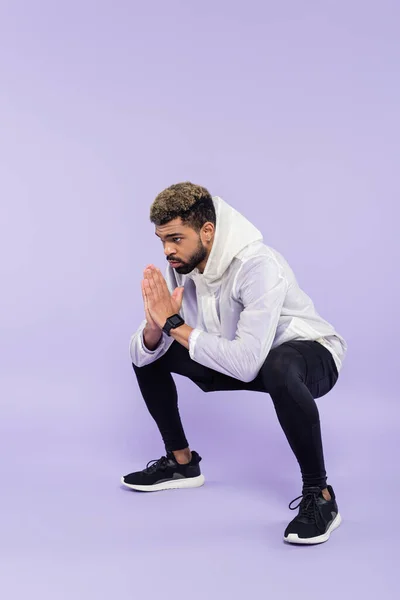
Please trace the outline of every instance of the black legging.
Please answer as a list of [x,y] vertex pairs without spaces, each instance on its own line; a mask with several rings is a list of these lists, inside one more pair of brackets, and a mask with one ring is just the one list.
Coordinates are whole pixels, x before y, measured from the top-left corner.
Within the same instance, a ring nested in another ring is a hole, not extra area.
[[304,486],[317,486],[324,490],[326,486],[326,473],[325,469],[318,409],[314,399],[323,396],[331,390],[338,378],[338,373],[331,353],[323,346],[317,342],[309,341],[295,341],[285,343],[270,351],[256,379],[249,383],[245,383],[203,366],[191,359],[188,350],[175,341],[164,356],[149,365],[139,368],[133,365],[141,392],[150,413],[156,422],[161,434],[167,451],[180,450],[189,446],[180,419],[176,386],[171,373],[175,373],[189,378],[205,392],[233,390],[249,390],[269,393],[273,401],[278,418],[290,445],[300,465]]

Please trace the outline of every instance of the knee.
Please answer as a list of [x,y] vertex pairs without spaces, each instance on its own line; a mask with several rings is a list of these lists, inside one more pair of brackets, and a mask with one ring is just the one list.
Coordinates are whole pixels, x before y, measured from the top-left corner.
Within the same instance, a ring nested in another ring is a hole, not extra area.
[[271,379],[276,380],[280,380],[284,379],[287,368],[284,363],[278,355],[273,355],[271,352],[265,361],[262,369],[265,374]]
[[132,367],[137,377],[138,376],[142,377],[149,376],[154,376],[154,371],[156,367],[154,362],[146,365],[140,366],[140,367],[132,363]]
[[142,377],[158,377],[161,372],[168,370],[165,355],[152,362],[145,365],[139,366],[135,365],[132,361],[132,367],[136,375]]
[[262,377],[265,385],[268,390],[273,390],[287,386],[296,376],[294,372],[293,367],[287,357],[273,351],[271,351],[263,365],[261,372]]

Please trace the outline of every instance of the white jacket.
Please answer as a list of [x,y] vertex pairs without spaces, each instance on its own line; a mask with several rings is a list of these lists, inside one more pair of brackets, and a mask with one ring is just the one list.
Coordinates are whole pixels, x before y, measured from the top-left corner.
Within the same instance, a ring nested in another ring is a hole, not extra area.
[[[332,354],[339,372],[347,349],[346,342],[329,323],[320,317],[308,295],[300,288],[292,270],[284,258],[275,250],[264,244],[261,232],[236,210],[217,196],[213,200],[216,211],[216,225],[214,243],[203,274],[196,269],[187,275],[180,275],[167,264],[166,279],[170,292],[178,286],[184,286],[183,304],[180,313],[185,322],[194,329],[189,338],[189,356],[198,363],[244,382],[250,382],[256,377],[270,350],[286,342],[294,340],[316,340],[325,346]],[[148,350],[143,344],[143,330],[147,321],[143,321],[129,343],[132,363],[139,367],[144,366],[158,359],[167,351],[174,340],[164,333],[158,347],[153,351]]]

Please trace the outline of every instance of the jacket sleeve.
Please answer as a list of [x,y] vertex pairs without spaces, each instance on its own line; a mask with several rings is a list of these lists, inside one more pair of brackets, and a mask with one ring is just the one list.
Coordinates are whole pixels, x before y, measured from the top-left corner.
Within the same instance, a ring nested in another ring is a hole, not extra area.
[[236,277],[233,293],[236,300],[242,304],[243,308],[239,319],[235,338],[230,340],[196,329],[192,331],[189,340],[189,352],[192,359],[202,365],[244,382],[249,382],[255,379],[265,360],[272,346],[287,288],[287,282],[282,269],[274,257],[268,256],[259,256],[243,263]]
[[145,319],[130,340],[130,356],[133,364],[138,367],[143,367],[155,361],[166,353],[175,339],[163,333],[158,346],[152,351],[146,348],[144,343],[143,334],[146,323]]

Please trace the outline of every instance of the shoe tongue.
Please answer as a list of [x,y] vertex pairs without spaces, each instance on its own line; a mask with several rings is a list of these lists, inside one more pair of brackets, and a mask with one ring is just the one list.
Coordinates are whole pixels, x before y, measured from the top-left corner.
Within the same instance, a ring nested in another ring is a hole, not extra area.
[[309,493],[313,493],[317,495],[318,496],[322,495],[322,492],[320,488],[318,487],[305,487],[302,492],[303,494],[303,496]]

